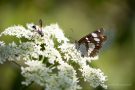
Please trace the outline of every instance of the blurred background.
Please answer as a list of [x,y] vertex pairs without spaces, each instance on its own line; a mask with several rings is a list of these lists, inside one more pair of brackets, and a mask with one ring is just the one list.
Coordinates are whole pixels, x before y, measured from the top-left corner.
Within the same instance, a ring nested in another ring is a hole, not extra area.
[[[135,0],[0,0],[0,32],[1,32],[6,28],[10,26],[15,25],[21,24],[22,25],[26,25],[26,23],[32,22],[38,24],[38,20],[42,18],[44,25],[48,25],[52,23],[58,23],[60,26],[64,31],[65,35],[71,39],[71,42],[78,40],[85,35],[97,29],[102,27],[105,28],[108,39],[100,53],[98,61],[94,61],[92,62],[95,66],[100,68],[108,77],[108,90],[135,90]],[[18,71],[15,66],[8,63],[7,63],[0,65],[0,90],[19,90],[20,84],[20,75]],[[42,90],[44,89],[39,86],[35,84],[33,85],[32,85],[28,88],[25,90]],[[89,85],[85,84],[82,83],[85,88],[82,90],[104,90],[103,88],[99,87],[95,89],[90,87]],[[7,42],[13,40],[13,38],[2,38]]]

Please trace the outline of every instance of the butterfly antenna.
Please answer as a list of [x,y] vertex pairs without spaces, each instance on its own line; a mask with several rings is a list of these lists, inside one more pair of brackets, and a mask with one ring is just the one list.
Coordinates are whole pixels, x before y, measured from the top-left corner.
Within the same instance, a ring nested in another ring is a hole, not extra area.
[[43,23],[43,22],[40,18],[39,20],[39,26],[42,27]]

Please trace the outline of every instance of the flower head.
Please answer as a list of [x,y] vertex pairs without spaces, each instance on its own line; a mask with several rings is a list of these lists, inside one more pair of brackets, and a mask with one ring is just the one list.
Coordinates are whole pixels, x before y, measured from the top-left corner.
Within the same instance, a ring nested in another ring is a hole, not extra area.
[[[13,42],[5,45],[4,41],[0,41],[0,63],[3,63],[7,61],[16,61],[23,60],[24,64],[22,65],[21,66],[21,73],[25,78],[25,80],[21,83],[27,86],[28,85],[33,82],[34,82],[41,86],[45,88],[45,90],[75,90],[83,88],[78,82],[80,82],[77,71],[80,71],[81,75],[81,77],[93,87],[101,86],[105,88],[106,88],[106,77],[100,69],[96,69],[91,67],[89,63],[91,63],[93,59],[94,60],[98,59],[98,56],[94,57],[89,57],[89,55],[95,47],[93,44],[89,45],[89,49],[88,52],[90,53],[86,53],[87,49],[86,49],[85,45],[81,44],[80,46],[76,47],[77,43],[70,43],[69,39],[65,36],[62,30],[58,25],[59,24],[52,24],[48,26],[42,27],[35,25],[32,22],[31,24],[27,24],[26,28],[22,26],[18,25],[19,26],[13,26],[6,29],[0,35],[1,38],[3,35],[7,35],[14,36],[17,38],[19,38],[20,42],[18,43]],[[41,36],[39,32],[34,29],[33,30],[33,25],[38,27],[38,29],[42,30],[43,35]],[[20,39],[24,38],[28,41],[23,41]]]

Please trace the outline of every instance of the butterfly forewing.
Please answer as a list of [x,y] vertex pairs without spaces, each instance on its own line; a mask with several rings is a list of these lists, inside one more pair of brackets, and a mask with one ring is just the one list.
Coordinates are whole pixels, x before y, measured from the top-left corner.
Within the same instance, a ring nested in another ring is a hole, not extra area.
[[[96,56],[102,46],[103,42],[106,40],[106,36],[104,35],[104,31],[103,28],[99,29],[83,37],[79,40],[78,41],[77,43],[79,47],[80,46],[83,44],[84,46],[85,44],[86,52],[84,53],[88,52],[87,53],[88,56],[92,57]],[[86,54],[83,53],[85,52],[81,52],[83,57],[84,56],[86,55]],[[91,49],[92,46],[93,48],[93,50],[89,50]]]

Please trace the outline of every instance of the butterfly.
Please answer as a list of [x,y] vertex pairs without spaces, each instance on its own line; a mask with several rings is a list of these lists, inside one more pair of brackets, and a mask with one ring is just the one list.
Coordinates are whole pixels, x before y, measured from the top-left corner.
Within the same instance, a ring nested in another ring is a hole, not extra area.
[[80,50],[82,56],[87,56],[92,57],[96,56],[100,49],[101,49],[103,42],[107,40],[107,36],[105,35],[104,34],[104,30],[105,29],[101,28],[97,30],[81,38],[80,40],[76,41],[76,46],[77,50]]
[[42,29],[42,27],[43,23],[41,19],[39,21],[39,26],[35,25],[32,26],[33,29],[36,30],[36,31],[42,38],[44,35]]

